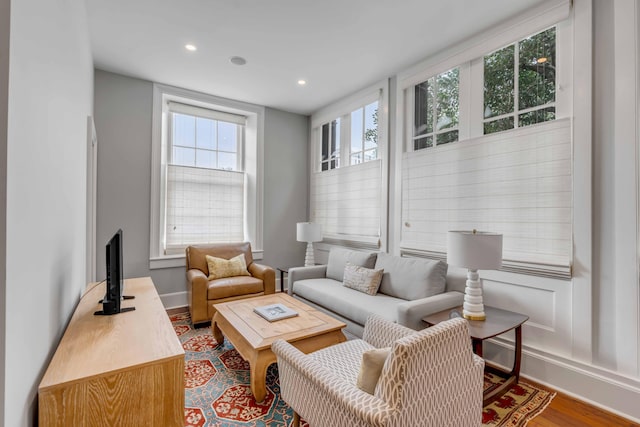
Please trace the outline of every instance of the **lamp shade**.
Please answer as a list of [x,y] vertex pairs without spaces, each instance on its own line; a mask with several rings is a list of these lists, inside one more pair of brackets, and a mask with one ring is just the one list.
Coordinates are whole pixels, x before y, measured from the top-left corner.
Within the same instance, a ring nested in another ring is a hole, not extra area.
[[502,264],[502,247],[503,235],[489,232],[481,232],[474,230],[472,231],[449,231],[447,239],[447,263],[454,266],[464,267],[471,270],[477,270],[482,269],[487,270],[500,268]]
[[318,223],[302,222],[297,224],[297,241],[304,242],[315,242],[322,241],[322,225]]

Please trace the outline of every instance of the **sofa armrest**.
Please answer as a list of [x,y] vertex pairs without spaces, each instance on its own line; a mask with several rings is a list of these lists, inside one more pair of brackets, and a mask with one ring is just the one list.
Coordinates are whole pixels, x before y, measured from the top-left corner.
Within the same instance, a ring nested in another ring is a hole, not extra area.
[[264,295],[275,293],[275,270],[271,267],[262,264],[258,264],[254,262],[249,265],[248,270],[252,276],[262,280],[264,285]]
[[188,269],[186,275],[188,284],[189,304],[191,318],[193,323],[197,323],[210,320],[208,317],[207,298],[208,282],[208,277],[200,270],[196,268],[192,269]]
[[464,301],[464,294],[457,291],[449,291],[421,299],[405,302],[398,305],[398,323],[419,331],[427,326],[422,320],[423,317],[444,310],[457,307],[462,305]]
[[293,296],[293,285],[296,281],[301,280],[320,278],[325,278],[327,266],[325,265],[315,265],[317,266],[299,267],[290,268],[288,274],[288,294]]
[[377,348],[391,347],[394,342],[408,335],[415,333],[416,331],[400,324],[392,322],[377,315],[370,315],[367,319],[365,323],[363,335],[363,340]]

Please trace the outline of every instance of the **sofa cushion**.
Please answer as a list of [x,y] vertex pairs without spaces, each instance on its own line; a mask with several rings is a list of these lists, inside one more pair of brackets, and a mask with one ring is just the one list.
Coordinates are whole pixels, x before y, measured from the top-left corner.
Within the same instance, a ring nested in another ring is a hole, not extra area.
[[293,293],[301,297],[353,321],[358,324],[363,325],[370,314],[375,313],[393,322],[397,322],[398,305],[404,302],[404,300],[379,293],[375,295],[368,295],[343,286],[341,282],[331,279],[313,279],[299,280],[293,283]]
[[391,347],[384,347],[386,348],[374,349],[366,351],[362,354],[362,364],[361,364],[356,383],[357,387],[366,392],[373,395],[384,365],[390,353]]
[[375,266],[376,269],[385,269],[379,291],[381,293],[410,301],[427,297],[444,292],[446,283],[446,275],[448,266],[445,262],[415,258],[404,258],[381,252],[378,255]]
[[224,278],[213,280],[208,283],[207,298],[209,300],[213,300],[237,296],[259,293],[264,291],[264,284],[262,280],[249,276],[236,276],[234,277]]
[[371,295],[375,295],[378,291],[381,281],[383,273],[383,270],[376,270],[354,265],[349,262],[347,262],[344,273],[343,285],[349,288]]
[[344,275],[344,270],[347,262],[349,262],[353,265],[360,266],[367,268],[373,268],[376,261],[376,253],[355,251],[341,248],[331,248],[328,258],[326,277],[332,279],[342,282]]
[[219,258],[207,255],[205,257],[207,261],[209,273],[208,279],[212,280],[229,277],[240,276],[249,276],[250,274],[247,270],[244,254],[240,254],[230,259]]

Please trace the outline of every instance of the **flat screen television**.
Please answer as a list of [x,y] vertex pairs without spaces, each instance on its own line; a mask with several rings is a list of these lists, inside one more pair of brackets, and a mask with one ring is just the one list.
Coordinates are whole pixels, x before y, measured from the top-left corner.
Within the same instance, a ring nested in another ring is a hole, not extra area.
[[111,315],[136,309],[132,307],[121,308],[121,303],[123,299],[130,299],[134,297],[123,296],[124,286],[123,261],[123,253],[122,248],[123,244],[122,231],[120,228],[108,242],[106,246],[106,289],[104,298],[100,301],[104,310],[95,312],[96,315]]

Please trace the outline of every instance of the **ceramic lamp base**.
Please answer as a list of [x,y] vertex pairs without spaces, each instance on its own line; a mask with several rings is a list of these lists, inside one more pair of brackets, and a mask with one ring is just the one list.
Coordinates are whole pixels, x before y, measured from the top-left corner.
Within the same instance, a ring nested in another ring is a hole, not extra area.
[[470,320],[476,320],[481,321],[487,319],[484,310],[482,290],[482,283],[476,270],[468,270],[463,307],[463,317]]
[[304,266],[306,267],[315,265],[314,254],[313,246],[312,242],[308,242],[307,245],[305,257],[305,262]]

